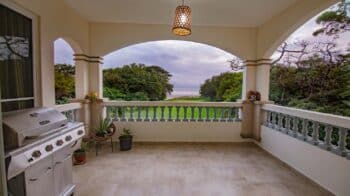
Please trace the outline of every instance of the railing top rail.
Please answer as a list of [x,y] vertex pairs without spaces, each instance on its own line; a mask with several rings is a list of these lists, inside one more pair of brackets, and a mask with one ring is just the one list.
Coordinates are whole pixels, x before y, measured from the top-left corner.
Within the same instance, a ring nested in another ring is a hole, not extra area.
[[104,101],[103,104],[105,106],[180,106],[209,107],[242,107],[242,103],[240,102],[185,102],[165,101]]
[[69,110],[74,110],[82,108],[82,107],[81,103],[67,103],[69,104],[56,105],[54,106],[58,111],[62,112],[71,111]]
[[339,127],[350,129],[350,118],[348,117],[330,114],[311,111],[306,110],[287,107],[275,105],[273,104],[266,104],[262,107],[263,109],[264,110],[269,111],[286,114],[292,116],[296,116],[300,118],[306,119],[323,123]]

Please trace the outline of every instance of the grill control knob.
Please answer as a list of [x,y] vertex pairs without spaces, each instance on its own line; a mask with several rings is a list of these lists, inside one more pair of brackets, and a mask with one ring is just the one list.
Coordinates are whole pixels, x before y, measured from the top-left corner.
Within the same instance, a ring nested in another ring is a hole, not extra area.
[[65,137],[65,141],[67,141],[67,142],[72,140],[72,136],[69,135]]
[[57,140],[56,143],[57,146],[61,146],[63,144],[63,140]]
[[38,150],[37,150],[32,153],[32,157],[37,158],[39,158],[41,156],[41,152]]
[[78,133],[78,135],[81,135],[85,132],[83,130],[79,130]]
[[47,145],[45,148],[46,151],[49,152],[53,150],[53,146],[51,145]]

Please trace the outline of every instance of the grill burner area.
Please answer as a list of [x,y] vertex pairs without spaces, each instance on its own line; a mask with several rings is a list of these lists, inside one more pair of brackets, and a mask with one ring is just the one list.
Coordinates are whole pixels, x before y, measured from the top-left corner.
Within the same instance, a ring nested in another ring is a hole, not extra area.
[[52,108],[36,108],[27,110],[12,112],[4,115],[3,124],[4,137],[6,153],[6,171],[10,195],[17,196],[46,196],[69,195],[73,194],[75,186],[72,182],[72,162],[71,158],[74,151],[80,147],[81,139],[85,134],[84,125],[78,122],[70,123],[66,117],[58,111]]

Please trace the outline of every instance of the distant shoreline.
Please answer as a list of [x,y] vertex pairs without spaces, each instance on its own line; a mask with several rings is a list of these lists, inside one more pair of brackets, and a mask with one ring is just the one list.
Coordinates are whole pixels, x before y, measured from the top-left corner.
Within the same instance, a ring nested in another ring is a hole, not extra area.
[[170,99],[184,97],[198,97],[201,95],[197,92],[199,91],[187,91],[183,92],[174,92],[171,94],[169,94],[167,95],[167,99]]

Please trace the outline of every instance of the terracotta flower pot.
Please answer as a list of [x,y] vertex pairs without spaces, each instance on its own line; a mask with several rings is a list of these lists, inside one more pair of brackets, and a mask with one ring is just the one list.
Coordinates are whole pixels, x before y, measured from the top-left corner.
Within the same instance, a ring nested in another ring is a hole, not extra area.
[[76,165],[80,165],[85,163],[86,161],[86,152],[81,150],[76,151],[74,153],[74,157],[75,161],[74,164]]

